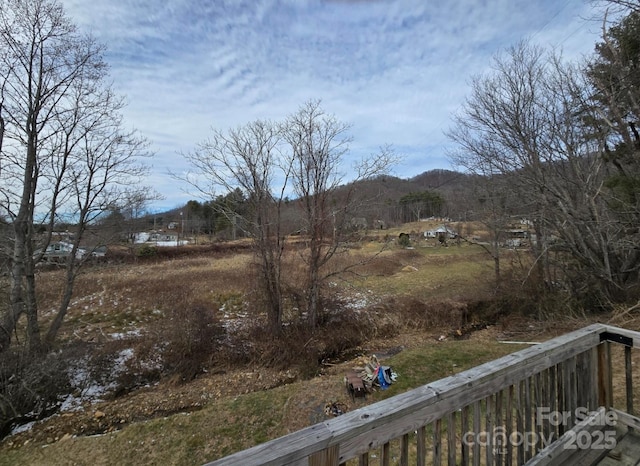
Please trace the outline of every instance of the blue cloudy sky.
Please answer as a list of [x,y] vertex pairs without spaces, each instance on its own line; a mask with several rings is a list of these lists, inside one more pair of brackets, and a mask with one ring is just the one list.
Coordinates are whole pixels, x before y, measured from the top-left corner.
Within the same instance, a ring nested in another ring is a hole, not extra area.
[[443,133],[468,93],[470,77],[489,70],[491,55],[525,37],[548,48],[561,49],[567,58],[577,58],[592,52],[601,24],[592,19],[602,14],[587,0],[303,0],[62,0],[68,14],[82,30],[90,32],[108,47],[107,58],[116,90],[127,97],[126,121],[149,139],[155,155],[149,184],[166,197],[153,205],[155,209],[176,207],[196,197],[167,174],[187,170],[179,153],[188,151],[211,134],[211,128],[223,130],[261,118],[282,119],[310,99],[321,99],[323,108],[351,126],[353,157],[374,153],[381,145],[391,144],[404,159],[392,172],[404,179],[434,168],[451,168],[446,158],[447,140]]

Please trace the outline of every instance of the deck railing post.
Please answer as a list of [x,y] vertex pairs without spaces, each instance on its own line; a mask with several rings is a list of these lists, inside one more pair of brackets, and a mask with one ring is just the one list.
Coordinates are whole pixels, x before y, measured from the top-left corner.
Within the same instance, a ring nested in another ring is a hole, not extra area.
[[339,466],[339,445],[335,445],[328,448],[315,453],[310,456],[308,462],[309,466]]
[[[481,428],[481,402],[482,401],[478,400],[473,403],[473,432],[475,436],[479,435]],[[481,446],[479,441],[474,441],[472,450],[473,466],[481,466]]]
[[457,440],[456,429],[457,422],[456,419],[456,411],[447,414],[447,449],[448,465],[456,465],[456,438]]
[[632,349],[629,345],[624,347],[625,355],[625,369],[626,391],[626,405],[627,413],[634,416],[633,397],[633,389],[632,368],[632,364],[631,353]]
[[426,466],[426,426],[421,426],[417,431],[417,466]]
[[442,449],[441,440],[441,427],[442,423],[441,419],[437,419],[434,424],[433,437],[433,459],[432,464],[435,466],[440,466],[441,462],[441,447]]
[[515,385],[510,385],[507,390],[506,395],[505,423],[506,429],[505,428],[506,441],[505,462],[505,466],[512,466],[513,447],[512,443],[513,425],[514,421],[513,416],[514,405],[513,407]]
[[408,466],[409,460],[409,434],[406,434],[402,436],[401,443],[401,445],[400,466]]
[[[523,433],[525,430],[525,421],[524,398],[524,385],[525,381],[518,381],[516,388],[516,428],[517,432]],[[525,451],[524,442],[519,442],[517,446],[517,464],[525,464]]]
[[612,391],[611,350],[609,341],[603,341],[598,346],[598,378],[597,382],[598,386],[598,400],[599,406],[603,406],[607,409],[611,408],[613,404]]
[[465,437],[470,430],[470,412],[472,406],[468,405],[462,408],[460,422],[461,426],[460,431],[462,436],[461,449],[461,466],[468,466],[470,457],[469,450],[469,444],[465,441]]
[[487,466],[494,466],[495,450],[495,446],[493,441],[494,425],[494,404],[493,395],[489,395],[491,396],[486,397],[485,413],[486,439],[485,451],[486,463]]

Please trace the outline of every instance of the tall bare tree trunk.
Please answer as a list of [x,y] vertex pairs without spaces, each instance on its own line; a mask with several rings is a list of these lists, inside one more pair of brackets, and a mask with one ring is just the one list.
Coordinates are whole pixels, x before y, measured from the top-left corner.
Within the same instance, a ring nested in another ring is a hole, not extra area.
[[69,263],[74,261],[74,257],[77,249],[74,246],[74,249],[67,259],[66,278],[62,298],[58,307],[58,311],[55,316],[47,331],[44,342],[47,348],[51,348],[55,340],[63,322],[69,307],[73,293],[76,273],[76,266]]
[[318,324],[318,319],[320,295],[320,285],[321,281],[320,277],[321,255],[321,243],[319,239],[312,238],[310,248],[310,255],[308,267],[308,275],[307,304],[306,309],[308,322],[310,326],[314,327]]
[[27,132],[29,136],[23,182],[23,188],[19,211],[14,221],[14,243],[11,273],[10,312],[5,313],[0,338],[0,350],[5,350],[10,346],[11,336],[15,330],[18,320],[23,313],[27,313],[27,335],[30,352],[40,351],[40,337],[37,319],[37,304],[35,292],[35,274],[31,249],[33,212],[33,196],[37,180],[36,153],[36,139],[32,131],[33,119],[29,118],[27,125]]

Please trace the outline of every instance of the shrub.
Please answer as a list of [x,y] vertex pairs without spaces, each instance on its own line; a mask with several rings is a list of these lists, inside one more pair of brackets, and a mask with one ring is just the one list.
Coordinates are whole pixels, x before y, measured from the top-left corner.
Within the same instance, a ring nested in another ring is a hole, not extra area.
[[138,386],[166,377],[170,378],[177,382],[189,381],[222,361],[224,353],[219,350],[226,332],[216,317],[212,308],[204,304],[185,303],[171,308],[164,317],[153,323],[145,335],[138,339],[133,348],[133,357],[126,362],[127,371],[118,376],[119,393],[128,391]]
[[398,238],[398,245],[402,247],[409,247],[411,244],[411,240],[409,235],[407,234],[401,233]]
[[214,312],[211,308],[204,305],[192,305],[181,308],[175,308],[170,313],[164,333],[166,344],[163,354],[164,368],[173,374],[179,375],[182,381],[190,380],[213,364],[220,339],[224,334],[224,329],[214,316]]
[[61,404],[62,398],[70,393],[71,387],[68,371],[70,361],[76,360],[84,349],[80,347],[69,346],[61,350],[43,355],[29,355],[24,347],[11,348],[0,355],[0,438],[6,436],[14,425],[19,425],[31,421],[41,419],[55,412]]
[[155,257],[158,255],[158,251],[157,247],[150,245],[145,244],[136,251],[136,256],[146,258],[151,257]]

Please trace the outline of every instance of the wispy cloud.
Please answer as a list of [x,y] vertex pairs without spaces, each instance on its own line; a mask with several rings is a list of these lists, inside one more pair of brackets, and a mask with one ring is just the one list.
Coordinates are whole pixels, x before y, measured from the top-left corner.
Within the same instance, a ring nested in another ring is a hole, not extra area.
[[200,2],[196,0],[91,0],[62,0],[68,12],[82,29],[90,31],[109,48],[105,59],[109,60],[116,89],[127,96],[126,120],[151,140],[156,154],[151,182],[167,197],[164,206],[177,206],[190,198],[166,174],[167,170],[179,171],[184,164],[178,152],[192,150],[195,144],[209,136],[211,128],[224,129],[260,118],[282,119],[309,98],[321,98],[325,110],[352,124],[354,157],[374,152],[383,144],[392,143],[406,158],[405,164],[396,168],[398,176],[412,176],[432,168],[448,168],[444,153],[448,143],[443,134],[451,115],[459,107],[468,91],[470,76],[487,71],[492,54],[526,37],[546,47],[563,48],[567,57],[577,57],[591,51],[597,39],[598,24],[584,20],[597,14],[586,1],[459,0],[448,2],[317,0],[253,0]]

